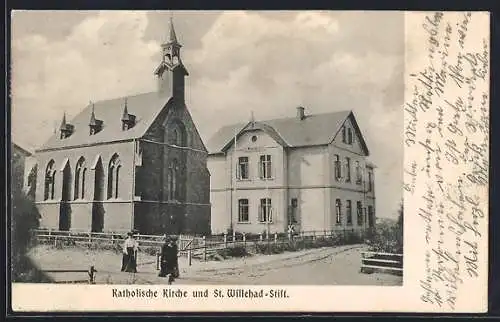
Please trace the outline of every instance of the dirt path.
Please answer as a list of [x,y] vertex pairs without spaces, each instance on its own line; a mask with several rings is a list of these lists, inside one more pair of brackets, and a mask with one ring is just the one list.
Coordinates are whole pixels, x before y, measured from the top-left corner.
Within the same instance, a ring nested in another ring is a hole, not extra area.
[[[179,261],[181,276],[174,284],[232,284],[321,285],[401,285],[402,281],[401,277],[386,274],[363,274],[359,273],[360,263],[360,255],[363,245],[348,245],[350,246],[329,247],[272,255],[259,255],[222,261],[204,261],[193,260],[192,266],[188,266],[187,260],[181,257]],[[77,266],[87,268],[93,264],[98,270],[96,282],[111,284],[166,284],[166,279],[158,277],[155,265],[155,257],[141,254],[138,260],[138,274],[133,274],[120,272],[119,268],[121,259],[119,254],[107,251],[95,252],[87,250],[75,249],[54,250],[48,247],[36,247],[29,255],[43,269],[73,269]],[[58,281],[75,278],[75,274],[58,273],[50,275]]]

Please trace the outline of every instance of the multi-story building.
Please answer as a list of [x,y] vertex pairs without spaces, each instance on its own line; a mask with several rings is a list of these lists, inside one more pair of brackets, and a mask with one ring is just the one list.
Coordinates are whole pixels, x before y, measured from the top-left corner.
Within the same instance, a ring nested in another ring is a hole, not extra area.
[[375,203],[374,166],[367,161],[369,152],[353,113],[349,111],[312,115],[306,115],[304,107],[298,107],[296,117],[259,121],[251,120],[247,123],[227,126],[220,129],[206,145],[209,151],[208,166],[211,176],[210,188],[212,233],[223,233],[229,230],[246,233],[287,232],[291,225],[295,231],[363,230],[375,226]]
[[169,40],[162,45],[162,58],[152,77],[156,77],[158,84],[157,91],[91,103],[70,121],[64,116],[59,130],[36,153],[38,168],[35,196],[36,204],[41,214],[41,227],[64,230],[120,231],[136,229],[143,233],[177,233],[181,232],[206,233],[210,232],[209,174],[206,166],[207,152],[185,103],[185,78],[188,73],[181,59],[180,45],[171,22]]

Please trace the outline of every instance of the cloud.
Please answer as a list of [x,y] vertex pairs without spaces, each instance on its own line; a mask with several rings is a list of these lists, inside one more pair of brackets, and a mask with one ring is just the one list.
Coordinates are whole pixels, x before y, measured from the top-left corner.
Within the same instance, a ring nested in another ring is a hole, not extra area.
[[[307,114],[349,109],[354,111],[372,154],[371,159],[377,166],[377,210],[380,216],[391,216],[401,196],[402,162],[402,143],[397,131],[402,132],[403,74],[404,20],[396,15],[381,14],[322,12],[312,11],[302,12],[268,13],[232,11],[220,13],[207,28],[196,48],[183,47],[183,60],[190,74],[187,80],[187,103],[205,141],[222,125],[249,119],[252,110],[257,119],[294,116],[296,106],[305,105]],[[49,136],[65,110],[71,116],[80,111],[89,101],[155,90],[153,71],[159,59],[159,42],[148,37],[148,15],[143,12],[100,12],[80,21],[65,38],[52,40],[43,35],[31,34],[13,39],[13,133],[22,141],[40,145]],[[177,29],[180,40],[191,36]]]
[[32,146],[40,145],[50,134],[56,120],[60,120],[64,109],[71,116],[79,112],[89,101],[121,96],[151,90],[154,85],[153,71],[155,63],[153,58],[158,52],[158,45],[153,42],[144,42],[143,37],[147,22],[146,14],[142,12],[114,12],[108,11],[89,17],[74,27],[71,33],[64,40],[52,41],[41,35],[35,34],[12,39],[12,117],[13,131],[19,140],[30,142]]

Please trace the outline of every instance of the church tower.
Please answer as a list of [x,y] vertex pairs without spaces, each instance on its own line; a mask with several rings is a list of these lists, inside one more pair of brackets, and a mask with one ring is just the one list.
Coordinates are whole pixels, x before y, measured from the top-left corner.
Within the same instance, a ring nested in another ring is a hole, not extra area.
[[172,17],[170,20],[169,40],[161,45],[162,51],[162,59],[159,65],[154,72],[158,85],[158,92],[162,95],[173,97],[173,99],[184,104],[185,90],[185,76],[189,75],[181,60],[180,48],[183,46],[178,42],[174,27]]

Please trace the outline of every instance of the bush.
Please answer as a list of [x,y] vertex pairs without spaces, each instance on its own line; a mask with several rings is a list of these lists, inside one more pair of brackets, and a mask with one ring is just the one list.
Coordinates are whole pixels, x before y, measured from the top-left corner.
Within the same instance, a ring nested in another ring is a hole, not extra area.
[[238,258],[250,255],[249,254],[244,246],[235,246],[233,247],[226,248],[224,249],[216,250],[215,254],[211,258],[217,260],[236,257]]
[[17,281],[34,282],[43,280],[42,275],[34,266],[26,255],[27,251],[32,246],[31,230],[39,227],[39,222],[41,217],[34,203],[20,190],[16,189],[13,193],[12,201],[13,209],[11,216],[11,261],[12,279],[15,283]]
[[383,222],[377,225],[376,230],[372,232],[368,242],[371,251],[380,252],[403,254],[403,223],[404,215],[403,204],[401,203],[399,211],[398,219],[395,223]]

